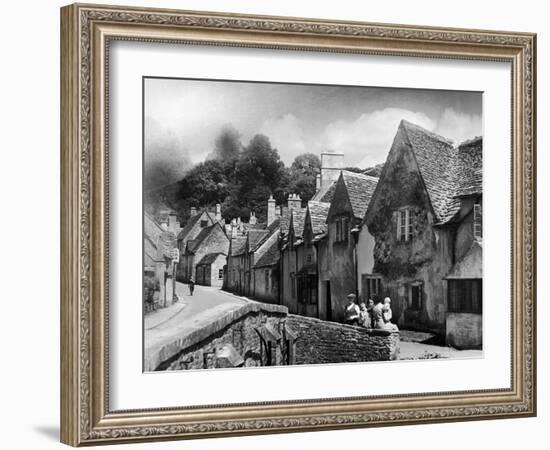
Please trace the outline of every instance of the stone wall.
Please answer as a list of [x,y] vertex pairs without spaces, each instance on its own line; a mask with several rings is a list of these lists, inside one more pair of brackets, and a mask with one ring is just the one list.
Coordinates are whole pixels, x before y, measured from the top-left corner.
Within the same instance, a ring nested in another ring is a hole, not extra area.
[[146,358],[145,371],[164,370],[179,370],[230,367],[357,362],[392,360],[397,359],[399,352],[399,331],[373,330],[296,315],[289,315],[286,307],[256,302],[250,302],[239,309],[227,314],[214,322],[182,338],[177,338]]
[[360,327],[325,321],[319,319],[293,315],[289,315],[286,324],[296,334],[295,349],[295,364],[311,364],[357,362],[396,360],[399,353],[399,331],[370,330]]
[[145,365],[145,371],[164,370],[200,369],[205,368],[251,366],[283,365],[288,357],[286,341],[289,336],[288,331],[284,329],[284,324],[288,311],[286,307],[255,302],[251,302],[238,309],[223,316],[202,328],[181,338],[175,338],[173,342],[165,346],[146,358]]

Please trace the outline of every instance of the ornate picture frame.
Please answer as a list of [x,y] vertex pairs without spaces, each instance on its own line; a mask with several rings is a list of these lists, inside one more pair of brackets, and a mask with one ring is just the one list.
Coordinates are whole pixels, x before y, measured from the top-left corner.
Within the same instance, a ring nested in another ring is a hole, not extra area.
[[[61,441],[74,446],[143,441],[322,430],[361,427],[534,416],[536,411],[536,35],[528,33],[441,28],[218,13],[75,4],[61,8],[61,400]],[[109,408],[109,309],[108,302],[109,268],[108,209],[109,163],[108,140],[109,128],[107,103],[109,84],[107,71],[110,43],[117,40],[169,43],[198,43],[207,45],[414,57],[507,62],[511,64],[512,132],[512,230],[511,387],[507,389],[310,400],[116,411]]]

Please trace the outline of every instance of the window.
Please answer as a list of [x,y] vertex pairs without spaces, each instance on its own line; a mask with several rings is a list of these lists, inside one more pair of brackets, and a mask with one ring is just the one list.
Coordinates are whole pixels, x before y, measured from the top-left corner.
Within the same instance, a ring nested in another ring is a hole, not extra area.
[[218,272],[218,277],[220,280],[223,279],[224,272],[223,269],[219,269]]
[[474,229],[474,238],[479,239],[483,238],[482,237],[482,208],[481,204],[474,204],[474,221],[473,225]]
[[417,310],[421,310],[423,303],[423,283],[420,282],[410,285],[409,298],[409,305],[410,309]]
[[448,312],[467,313],[475,313],[480,314],[482,311],[482,279],[462,279],[458,280],[448,280]]
[[310,254],[308,254],[306,258],[307,263],[310,264],[312,261],[312,255]]
[[408,241],[412,239],[413,230],[411,217],[409,209],[403,209],[396,212],[397,224],[396,231],[397,229],[397,241]]
[[336,227],[336,231],[335,242],[346,242],[348,238],[349,229],[348,224],[348,218],[346,217],[341,217],[336,219],[335,223]]
[[208,221],[206,220],[201,220],[200,223],[200,227],[203,228],[207,227],[208,223]]
[[371,299],[375,300],[379,296],[381,288],[381,276],[369,274],[362,274],[362,293],[363,301],[368,301],[366,300]]
[[313,275],[308,275],[303,277],[299,277],[297,281],[298,289],[298,302],[301,304],[317,305],[317,277]]

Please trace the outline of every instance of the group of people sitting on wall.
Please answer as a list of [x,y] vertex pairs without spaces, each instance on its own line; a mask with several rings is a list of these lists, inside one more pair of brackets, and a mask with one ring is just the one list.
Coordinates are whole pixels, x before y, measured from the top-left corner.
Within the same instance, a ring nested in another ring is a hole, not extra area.
[[367,303],[362,302],[357,306],[356,299],[356,295],[352,293],[347,296],[348,303],[345,307],[344,316],[345,323],[351,325],[364,327],[368,329],[374,329],[397,330],[397,325],[391,323],[392,315],[391,304],[391,300],[388,296],[383,301],[378,297],[376,303],[372,299],[368,299]]

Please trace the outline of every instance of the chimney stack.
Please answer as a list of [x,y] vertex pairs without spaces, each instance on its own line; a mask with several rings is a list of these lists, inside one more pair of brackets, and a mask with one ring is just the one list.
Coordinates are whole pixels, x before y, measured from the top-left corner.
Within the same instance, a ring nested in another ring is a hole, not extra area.
[[344,166],[344,153],[339,153],[332,151],[329,151],[321,153],[321,163],[320,186],[322,190],[328,189],[338,178]]
[[318,192],[321,188],[321,176],[322,175],[318,174],[316,176],[316,192]]
[[222,217],[221,212],[221,204],[217,203],[216,206],[216,211],[215,215],[216,221],[221,221]]
[[275,200],[271,194],[267,202],[268,203],[267,208],[267,226],[270,226],[276,219],[276,204]]
[[195,207],[191,207],[190,210],[190,217],[192,217],[196,215],[197,213],[197,208]]
[[177,235],[181,229],[179,221],[178,222],[176,214],[174,211],[170,211],[169,215],[168,216],[168,225],[167,227],[169,231]]
[[253,210],[250,215],[249,224],[254,225],[257,223],[257,219]]
[[290,194],[288,198],[288,206],[289,210],[297,210],[301,209],[302,205],[301,197],[297,194]]

